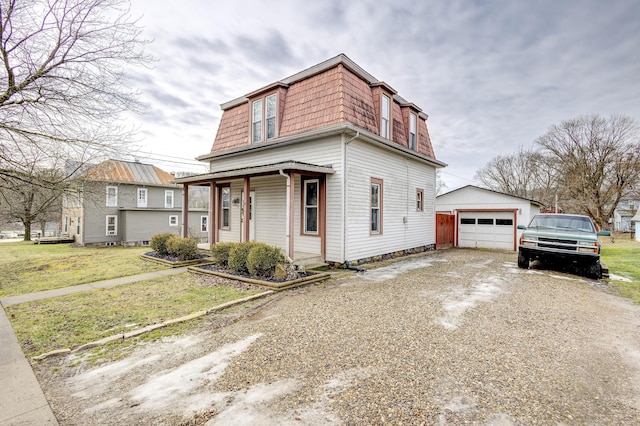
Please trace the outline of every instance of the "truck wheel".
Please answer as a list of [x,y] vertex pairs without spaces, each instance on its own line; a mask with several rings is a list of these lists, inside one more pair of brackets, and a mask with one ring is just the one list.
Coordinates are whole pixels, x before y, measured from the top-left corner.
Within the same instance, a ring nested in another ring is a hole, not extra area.
[[528,269],[529,267],[529,259],[521,253],[519,253],[518,256],[518,267],[524,269]]
[[601,265],[599,259],[589,266],[589,275],[593,277],[593,278],[600,279],[602,278],[602,270]]

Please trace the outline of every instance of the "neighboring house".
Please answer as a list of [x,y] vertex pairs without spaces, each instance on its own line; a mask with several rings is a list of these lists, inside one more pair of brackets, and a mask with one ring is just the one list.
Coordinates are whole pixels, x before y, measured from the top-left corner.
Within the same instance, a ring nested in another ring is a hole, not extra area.
[[632,225],[632,219],[640,209],[640,199],[621,199],[614,211],[613,218],[614,231],[619,232],[629,232],[633,230]]
[[631,219],[632,227],[632,229],[635,235],[635,239],[640,242],[640,209],[638,209],[635,216]]
[[517,230],[518,225],[527,225],[535,214],[539,213],[542,206],[539,202],[469,185],[438,196],[436,200],[436,212],[455,216],[454,239],[454,247],[489,248],[511,250],[517,250],[517,242],[522,231]]
[[312,258],[333,263],[361,260],[393,253],[421,251],[435,247],[435,190],[436,168],[446,166],[435,158],[426,123],[427,115],[416,105],[400,97],[392,87],[370,75],[343,54],[221,105],[223,113],[211,152],[197,158],[210,164],[210,173],[175,180],[184,185],[186,197],[191,186],[198,185],[210,186],[212,219],[211,242],[257,240],[280,248],[293,260]]
[[[180,234],[182,221],[182,187],[174,183],[174,176],[152,165],[125,161],[109,160],[88,169],[77,182],[76,189],[65,194],[63,201],[62,224],[62,234],[72,236],[79,245],[148,245],[153,235],[168,232]],[[190,221],[196,228],[189,228],[188,235],[205,242],[208,234],[208,213],[206,209],[190,211]]]

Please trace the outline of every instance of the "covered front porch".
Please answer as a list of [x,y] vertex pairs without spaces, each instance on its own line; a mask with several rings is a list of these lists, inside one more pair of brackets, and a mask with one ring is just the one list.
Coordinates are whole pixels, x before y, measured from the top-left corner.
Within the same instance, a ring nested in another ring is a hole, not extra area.
[[334,173],[334,168],[292,161],[222,171],[176,179],[184,188],[183,193],[182,236],[188,236],[194,232],[190,227],[188,211],[189,188],[195,186],[209,186],[209,215],[198,224],[199,230],[207,232],[208,242],[199,244],[201,248],[207,249],[218,242],[260,241],[280,248],[287,257],[299,264],[322,263],[326,257],[326,185],[327,178]]

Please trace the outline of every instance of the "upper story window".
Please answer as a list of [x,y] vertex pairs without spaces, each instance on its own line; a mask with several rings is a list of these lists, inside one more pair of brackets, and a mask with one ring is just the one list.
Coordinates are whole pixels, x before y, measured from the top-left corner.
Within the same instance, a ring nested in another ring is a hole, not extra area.
[[142,208],[147,207],[147,197],[148,193],[147,192],[147,188],[137,188],[137,206],[138,208]]
[[409,147],[410,149],[415,151],[416,150],[417,140],[417,119],[415,114],[410,113],[409,116]]
[[258,99],[252,103],[252,116],[251,139],[253,143],[272,139],[276,137],[276,127],[277,109],[276,94],[272,94],[262,99]]
[[174,191],[172,190],[165,190],[165,208],[173,208],[174,206]]
[[106,206],[109,207],[116,207],[118,203],[117,200],[117,196],[118,188],[115,186],[107,186],[106,189]]
[[390,132],[390,99],[387,95],[382,95],[381,104],[381,124],[380,135],[385,138],[389,138]]

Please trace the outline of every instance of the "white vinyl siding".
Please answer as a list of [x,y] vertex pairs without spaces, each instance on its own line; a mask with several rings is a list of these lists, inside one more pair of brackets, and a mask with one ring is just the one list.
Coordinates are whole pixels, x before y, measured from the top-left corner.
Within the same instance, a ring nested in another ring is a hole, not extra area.
[[[354,260],[411,248],[435,244],[435,168],[423,163],[359,141],[355,140],[348,145],[347,159],[348,183],[346,222],[347,243],[345,260]],[[370,233],[370,193],[371,177],[383,180],[383,213],[382,234],[376,235]],[[424,212],[416,212],[416,187],[424,188]]]
[[[312,142],[311,144],[303,143],[287,146],[285,150],[268,150],[230,157],[212,162],[214,170],[229,170],[288,161],[293,158],[300,162],[318,165],[330,165],[337,172],[327,176],[326,185],[327,202],[326,231],[326,259],[333,261],[342,261],[343,212],[341,207],[343,190],[341,181],[342,159],[341,136],[337,136]],[[284,248],[286,241],[285,235],[282,231],[285,227],[286,178],[280,177],[251,178],[251,189],[256,191],[256,213],[258,220],[256,224],[256,241],[262,241]],[[294,191],[294,229],[295,251],[309,253],[320,253],[320,239],[316,236],[300,236],[300,176],[296,175],[291,184]],[[239,206],[232,205],[231,233],[220,231],[219,236],[220,241],[237,241],[239,233],[234,231],[239,224]],[[241,179],[232,183],[232,193],[239,195],[243,188]],[[276,221],[274,225],[265,227],[261,219],[266,215]],[[270,180],[269,192],[265,193],[260,179]],[[271,202],[273,207],[267,207]]]

